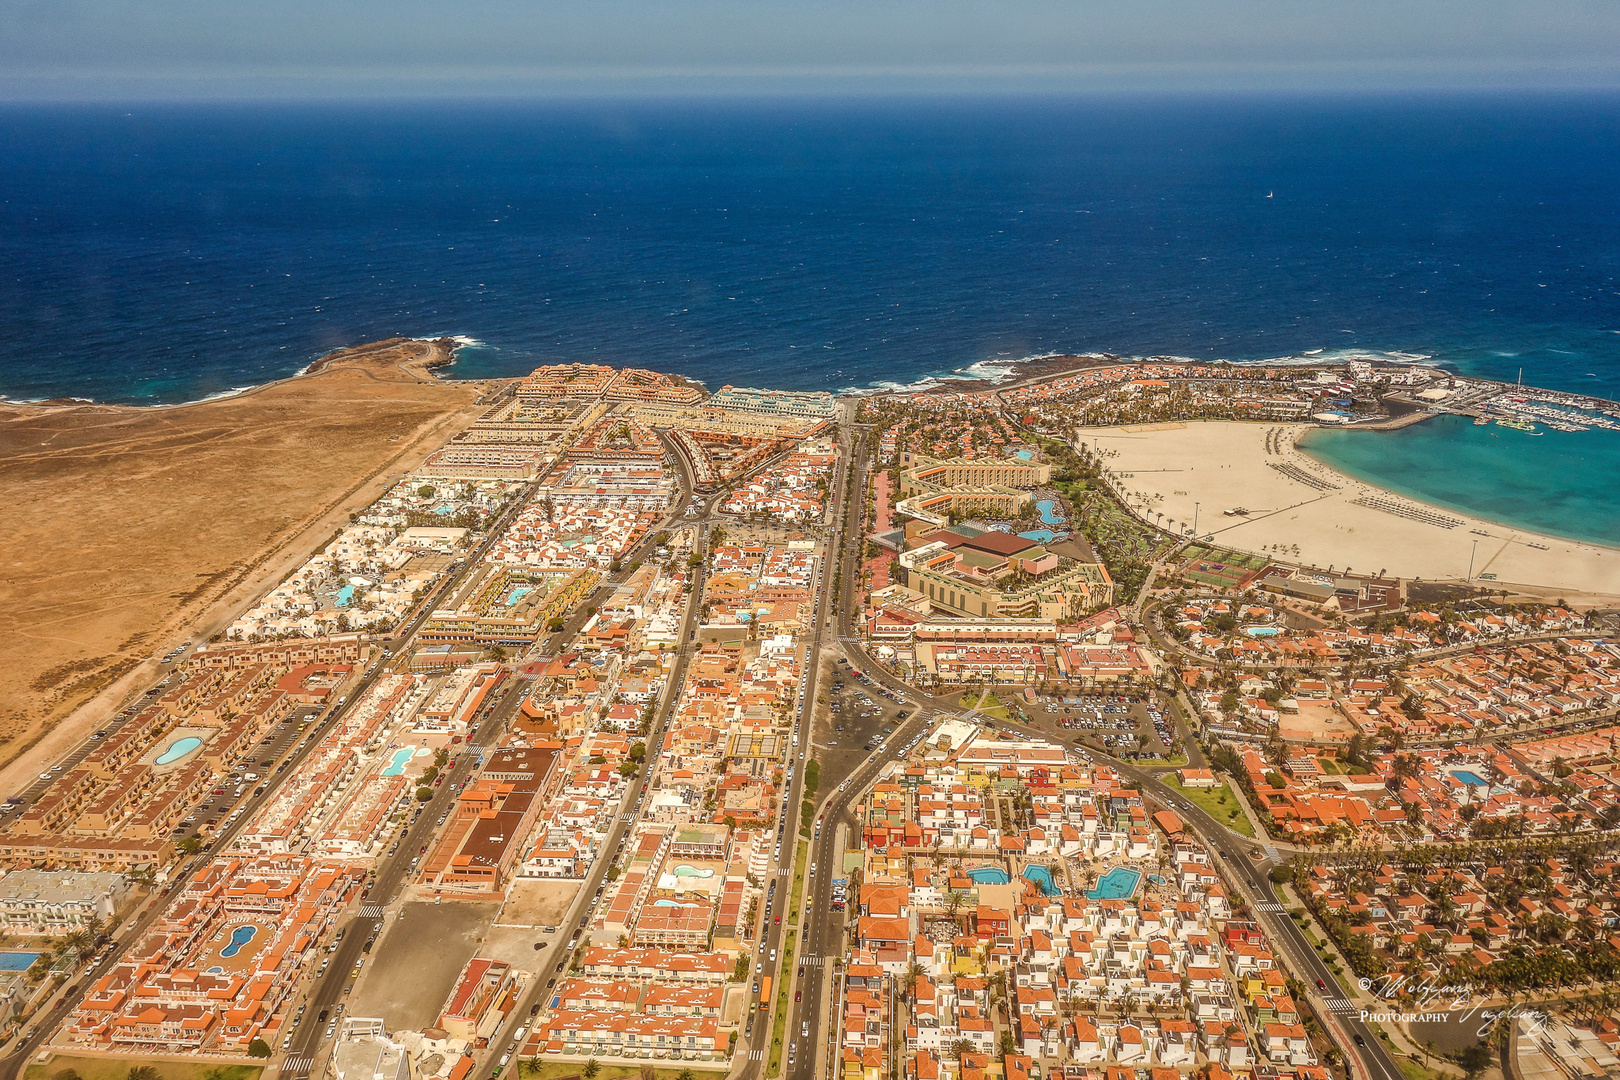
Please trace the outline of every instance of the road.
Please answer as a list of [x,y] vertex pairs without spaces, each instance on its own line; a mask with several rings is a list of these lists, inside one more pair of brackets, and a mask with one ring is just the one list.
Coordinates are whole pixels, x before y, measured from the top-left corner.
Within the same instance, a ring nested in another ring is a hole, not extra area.
[[[196,859],[178,866],[167,889],[154,894],[134,921],[122,927],[114,949],[99,963],[80,973],[72,989],[48,1015],[30,1020],[31,1037],[15,1043],[0,1063],[0,1080],[18,1076],[28,1058],[73,1009],[85,989],[115,964],[123,947],[140,938],[178,893],[195,865]],[[464,780],[470,777],[482,754],[461,752],[430,801],[417,807],[397,843],[397,855],[377,861],[361,911],[372,912],[385,905],[377,898],[394,896],[408,879],[413,863]],[[254,781],[254,793],[240,801],[228,799],[245,811],[213,835],[198,857],[226,849],[257,808],[274,797],[284,776],[294,773],[332,723],[352,707],[391,666],[373,662],[352,685],[342,687],[344,703],[330,709],[306,730],[290,756],[273,768],[266,767],[262,792]],[[444,580],[425,597],[390,636],[371,642],[403,662],[404,649],[444,597],[452,595],[535,494],[533,483],[492,521],[480,546],[460,557]],[[305,1005],[317,1012],[333,1009],[353,986],[354,968],[368,935],[357,930],[378,920],[374,913],[345,923],[342,942],[329,952],[325,974],[312,979],[305,991]],[[476,731],[469,733],[467,749],[480,751],[495,743],[522,697],[523,684],[511,679],[483,714]],[[321,1024],[298,1024],[291,1034],[288,1061],[302,1068],[282,1069],[284,1077],[306,1076],[324,1041]],[[256,760],[268,745],[273,758],[285,753],[284,737],[273,730],[253,755]],[[69,768],[93,748],[97,740],[88,740],[57,765]],[[580,604],[564,634],[574,634],[587,617]],[[189,648],[164,664],[165,682],[183,660]],[[48,782],[42,778],[23,795],[30,802]],[[121,713],[102,730],[114,730],[128,719]],[[629,572],[621,571],[600,588],[610,589]],[[650,536],[633,555],[639,555],[652,545]],[[311,714],[301,709],[288,723]],[[685,506],[684,498],[674,509],[671,518]]]
[[1362,1075],[1388,1080],[1403,1080],[1399,1067],[1368,1026],[1362,1022],[1349,1005],[1352,1000],[1283,906],[1268,875],[1274,863],[1269,859],[1252,857],[1255,852],[1263,853],[1263,845],[1233,833],[1188,800],[1162,783],[1153,773],[1116,759],[1107,762],[1145,793],[1173,810],[1218,856],[1249,896],[1258,921],[1264,926],[1268,939],[1282,951],[1291,971],[1305,982],[1321,1016],[1337,1024],[1352,1041],[1359,1035],[1365,1045],[1341,1046],[1343,1051],[1362,1060]]
[[[1359,1062],[1358,1075],[1383,1080],[1403,1080],[1398,1066],[1373,1033],[1349,1007],[1350,998],[1280,903],[1269,876],[1272,862],[1250,856],[1262,846],[1230,831],[1162,783],[1149,771],[1091,750],[1163,805],[1171,806],[1214,853],[1250,895],[1259,920],[1292,969],[1306,984],[1319,1012],[1343,1034],[1335,1040],[1348,1058]],[[917,706],[919,717],[928,711],[960,712],[953,703],[922,692],[895,677],[866,652],[854,628],[858,560],[853,543],[844,549],[837,615],[839,636],[852,666]],[[902,728],[844,790],[835,791],[825,804],[823,829],[812,848],[812,860],[829,867],[835,859],[836,822],[847,819],[847,808],[880,765],[903,755],[911,730]],[[843,918],[824,903],[830,884],[830,872],[823,881],[809,883],[809,911],[821,912],[820,927],[806,927],[806,954],[823,956],[828,946],[841,948]],[[790,1019],[790,1025],[825,1016],[830,1009],[819,1000],[823,980],[808,981],[800,1011]],[[850,465],[849,490],[861,493],[868,464],[864,441]],[[792,1080],[810,1080],[818,1074],[814,1066],[817,1055],[806,1055],[796,1068],[788,1069]],[[1051,739],[1051,734],[1009,723],[1007,729],[1032,738]],[[836,1017],[828,1017],[829,1028],[836,1024]]]

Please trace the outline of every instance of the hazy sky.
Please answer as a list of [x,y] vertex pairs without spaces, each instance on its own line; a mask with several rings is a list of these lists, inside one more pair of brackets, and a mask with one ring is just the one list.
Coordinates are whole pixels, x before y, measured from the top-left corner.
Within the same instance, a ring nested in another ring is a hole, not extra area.
[[766,0],[473,0],[461,3],[395,0],[0,0],[0,97],[415,95],[419,94],[792,89],[1074,89],[1532,87],[1620,87],[1620,4],[1612,0]]

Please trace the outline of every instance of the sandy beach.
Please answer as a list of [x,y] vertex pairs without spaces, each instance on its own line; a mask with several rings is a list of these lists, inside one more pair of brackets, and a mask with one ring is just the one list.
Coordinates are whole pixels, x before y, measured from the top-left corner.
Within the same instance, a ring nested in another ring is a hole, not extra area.
[[[1099,448],[1127,491],[1147,496],[1131,501],[1180,528],[1196,521],[1199,533],[1247,551],[1271,553],[1310,565],[1441,581],[1466,580],[1472,558],[1475,583],[1488,588],[1517,588],[1540,595],[1604,601],[1620,596],[1620,550],[1535,534],[1399,496],[1329,468],[1294,448],[1309,426],[1234,422],[1190,422],[1115,428],[1085,428],[1075,431],[1075,441]],[[1226,516],[1224,511],[1243,507],[1248,516]]]
[[438,381],[427,370],[450,359],[446,344],[398,339],[334,353],[306,374],[219,399],[176,406],[0,405],[0,496],[13,511],[0,546],[0,759],[0,789],[8,794],[106,719],[157,670],[155,658],[181,640],[211,635],[254,596],[327,540],[345,521],[478,411],[479,385]]

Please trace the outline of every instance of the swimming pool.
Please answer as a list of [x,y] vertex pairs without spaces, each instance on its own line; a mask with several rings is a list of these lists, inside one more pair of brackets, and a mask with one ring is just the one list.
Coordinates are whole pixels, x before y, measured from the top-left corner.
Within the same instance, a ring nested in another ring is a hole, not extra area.
[[336,605],[340,607],[348,607],[352,602],[355,589],[353,585],[344,585],[338,592],[336,601]]
[[1484,787],[1489,786],[1487,781],[1473,772],[1468,770],[1452,770],[1451,775],[1466,785]]
[[0,952],[0,971],[9,971],[14,972],[25,971],[35,963],[41,954],[37,952]]
[[1046,896],[1054,896],[1060,894],[1055,885],[1051,868],[1041,865],[1031,865],[1026,867],[1022,873],[1023,878],[1036,884]]
[[1252,637],[1269,637],[1279,635],[1282,631],[1280,627],[1267,626],[1245,627],[1243,633]]
[[382,770],[381,775],[391,777],[402,775],[405,766],[415,754],[415,747],[406,746],[395,750],[391,758],[390,764]]
[[672,872],[676,878],[689,878],[706,879],[714,876],[715,871],[710,868],[700,868],[685,864],[674,866]]
[[1067,533],[1060,533],[1049,530],[1031,530],[1017,534],[1021,537],[1034,540],[1045,545],[1067,536]]
[[1036,505],[1042,523],[1048,525],[1056,525],[1063,524],[1066,520],[1064,516],[1056,511],[1056,505],[1055,500],[1038,500]]
[[520,586],[513,589],[506,599],[506,606],[511,607],[515,606],[527,595],[534,590],[530,586]]
[[967,876],[977,884],[1007,884],[1010,880],[1009,876],[1006,871],[1000,868],[987,866],[973,869],[968,872]]
[[200,738],[188,736],[174,741],[153,763],[157,765],[165,765],[181,759],[201,746],[202,742]]
[[257,927],[250,925],[237,926],[232,932],[229,943],[220,952],[221,957],[226,958],[234,957],[240,949],[251,941],[257,934]]
[[1093,889],[1086,891],[1089,899],[1124,899],[1133,895],[1139,884],[1142,876],[1140,872],[1122,867],[1116,867],[1106,872]]

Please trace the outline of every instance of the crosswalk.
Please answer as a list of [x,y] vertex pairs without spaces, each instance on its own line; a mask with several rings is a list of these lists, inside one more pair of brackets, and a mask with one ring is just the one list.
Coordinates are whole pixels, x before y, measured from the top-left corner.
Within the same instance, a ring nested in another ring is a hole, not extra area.
[[1329,1010],[1337,1015],[1349,1015],[1359,1012],[1359,1006],[1355,1001],[1342,997],[1326,998],[1325,1004]]
[[749,1061],[763,1061],[765,1055],[763,1049],[757,1049],[750,1052],[749,1057]]
[[313,1066],[314,1060],[311,1054],[296,1053],[290,1055],[283,1060],[280,1066],[280,1074],[284,1077],[290,1077],[302,1074],[307,1074]]
[[809,957],[800,956],[798,963],[810,966],[823,966],[826,960],[824,956],[807,956]]
[[1271,845],[1265,845],[1263,850],[1269,860],[1275,861],[1280,858],[1280,853],[1279,849]]
[[1256,908],[1262,912],[1275,913],[1284,913],[1286,909],[1283,904],[1276,902],[1261,902],[1256,904]]
[[383,917],[385,913],[385,909],[382,904],[374,903],[361,905],[358,914],[360,918],[374,919]]

